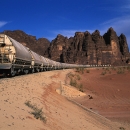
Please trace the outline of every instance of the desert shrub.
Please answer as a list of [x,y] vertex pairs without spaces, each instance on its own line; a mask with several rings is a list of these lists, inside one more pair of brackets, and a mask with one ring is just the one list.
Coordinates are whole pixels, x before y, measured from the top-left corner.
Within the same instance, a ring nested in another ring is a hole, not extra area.
[[84,85],[80,84],[78,86],[79,91],[84,92],[83,90],[83,86]]
[[89,73],[91,71],[87,69],[86,72],[87,73]]
[[110,68],[113,70],[116,70],[116,68],[114,67]]
[[106,71],[110,71],[109,70],[108,66],[107,68],[105,68]]
[[84,68],[76,68],[76,72],[78,72],[82,74],[84,73]]
[[83,75],[84,71],[84,68],[80,68],[80,71]]
[[46,118],[42,110],[42,108],[40,109],[34,104],[33,103],[32,105],[30,101],[26,101],[25,104],[27,106],[33,110],[34,111],[30,113],[33,114],[36,119],[40,119],[41,121],[46,122]]
[[124,69],[120,67],[120,68],[117,69],[117,74],[122,74],[126,71]]
[[77,75],[77,80],[80,80],[81,79],[79,75]]
[[77,87],[77,83],[76,80],[71,78],[70,81],[70,85],[76,87]]
[[127,70],[130,71],[130,66],[129,67],[128,65]]
[[67,76],[70,78],[72,78],[76,75],[71,73]]
[[119,127],[120,130],[125,130],[125,128],[123,127]]
[[76,68],[76,72],[79,72],[79,69],[81,68]]
[[70,81],[70,85],[73,86],[73,79],[71,77]]
[[100,74],[103,75],[107,74],[106,73],[106,71],[104,71]]

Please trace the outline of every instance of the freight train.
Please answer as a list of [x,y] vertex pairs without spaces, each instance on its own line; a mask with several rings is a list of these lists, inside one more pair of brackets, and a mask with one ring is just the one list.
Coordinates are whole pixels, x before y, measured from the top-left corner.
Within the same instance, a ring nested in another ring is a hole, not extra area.
[[[99,65],[84,65],[70,64],[57,62],[44,57],[38,54],[33,51],[12,38],[4,34],[0,34],[0,74],[14,76],[17,74],[23,73],[25,74],[37,72],[44,71],[52,70],[63,69],[80,68],[82,68],[98,66]],[[106,66],[105,64],[104,66]]]

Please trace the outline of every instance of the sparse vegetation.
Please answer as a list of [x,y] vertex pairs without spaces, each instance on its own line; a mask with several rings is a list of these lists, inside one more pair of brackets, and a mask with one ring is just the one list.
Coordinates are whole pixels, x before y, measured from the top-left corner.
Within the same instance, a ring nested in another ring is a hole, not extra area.
[[122,67],[121,67],[117,69],[117,74],[121,74],[125,73],[125,69]]
[[78,86],[79,91],[84,92],[83,87],[82,83],[81,85],[80,83]]
[[103,75],[107,74],[106,73],[106,71],[104,71],[100,74]]
[[90,69],[89,71],[87,68],[86,73],[90,73]]
[[113,70],[116,70],[116,68],[114,67],[110,68]]
[[83,74],[84,72],[84,68],[76,68],[76,72]]
[[79,75],[77,75],[77,80],[80,80],[81,79]]
[[36,119],[40,119],[41,121],[46,122],[46,118],[42,110],[42,107],[40,110],[35,104],[31,104],[31,101],[26,101],[25,104],[27,106],[33,110],[35,111],[31,112],[32,116],[33,114]]
[[120,130],[125,130],[125,128],[123,127],[119,127]]
[[[70,80],[70,85],[76,87],[79,91],[83,92],[84,90],[83,89],[83,85],[79,82],[81,79],[80,75],[76,75],[75,73],[75,75],[71,73],[69,76]],[[77,80],[79,81],[76,81]]]
[[130,66],[128,66],[127,69],[130,73]]
[[77,81],[76,80],[71,78],[70,81],[70,85],[76,87],[77,87]]

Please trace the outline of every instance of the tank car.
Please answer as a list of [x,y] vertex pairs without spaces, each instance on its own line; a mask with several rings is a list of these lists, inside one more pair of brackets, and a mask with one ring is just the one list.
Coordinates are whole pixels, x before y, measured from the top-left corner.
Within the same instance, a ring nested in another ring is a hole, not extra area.
[[30,53],[27,48],[15,40],[8,36],[4,34],[0,34],[0,73],[12,75],[10,76],[14,76],[16,73],[21,72],[21,71],[26,73],[26,69],[27,71],[30,67],[31,68],[32,57]]
[[42,70],[42,67],[43,63],[41,57],[41,56],[29,49],[29,53],[30,52],[32,58],[31,63],[31,67],[29,68],[32,68],[28,70],[31,70],[29,71],[33,73],[34,72],[38,72]]

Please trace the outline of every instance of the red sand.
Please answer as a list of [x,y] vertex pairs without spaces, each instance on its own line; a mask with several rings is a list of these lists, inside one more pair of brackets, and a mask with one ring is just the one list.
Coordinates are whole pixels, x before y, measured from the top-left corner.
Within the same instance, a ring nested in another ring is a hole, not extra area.
[[[81,82],[83,83],[85,94],[86,92],[87,96],[83,98],[78,99],[74,99],[78,102],[84,106],[85,106],[102,115],[109,119],[123,123],[130,123],[130,72],[128,72],[128,71],[123,74],[116,74],[118,73],[114,70],[109,70],[111,71],[111,75],[107,70],[107,74],[103,75],[100,74],[105,70],[101,69],[92,69],[91,68],[90,73],[85,73],[82,75],[82,79]],[[93,97],[93,99],[89,99],[89,95]]]

